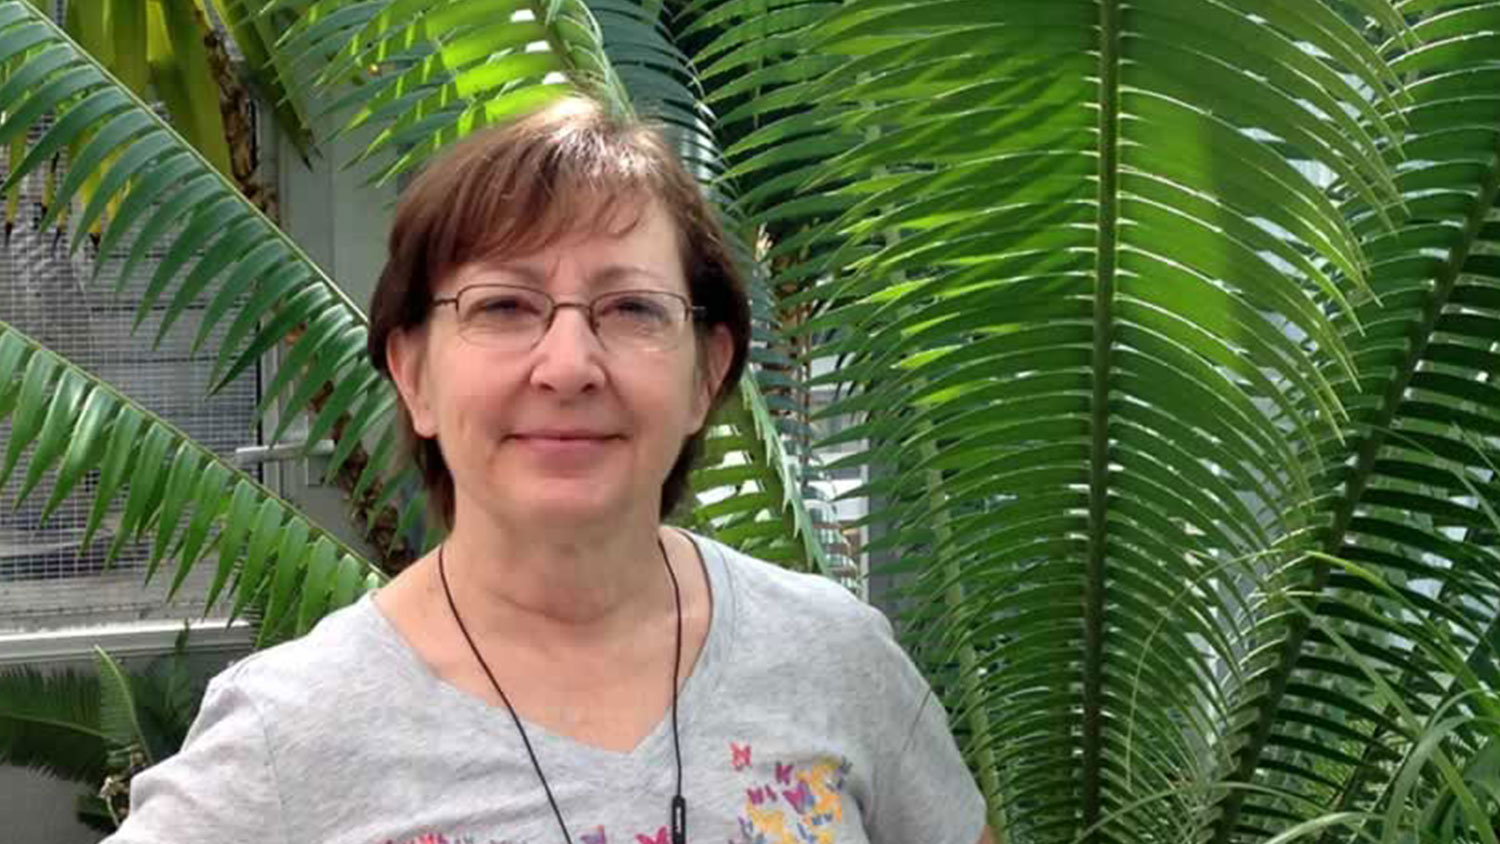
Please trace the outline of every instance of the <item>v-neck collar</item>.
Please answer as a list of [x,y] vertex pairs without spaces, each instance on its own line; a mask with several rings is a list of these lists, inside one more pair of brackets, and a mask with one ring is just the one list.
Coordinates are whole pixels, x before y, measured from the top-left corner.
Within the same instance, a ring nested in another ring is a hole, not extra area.
[[[687,733],[713,699],[732,634],[735,606],[725,559],[716,542],[681,529],[696,550],[709,585],[711,610],[707,634],[694,665],[684,681],[678,696],[678,732],[685,746]],[[644,770],[666,773],[672,759],[672,713],[669,707],[654,728],[629,751],[616,751],[590,745],[521,718],[521,722],[545,770],[550,756],[554,767],[565,763],[569,770],[610,782],[624,772],[639,773]],[[467,725],[495,736],[497,741],[513,741],[518,752],[525,752],[509,712],[478,698],[441,678],[374,604],[372,591],[361,598],[357,606],[371,634],[390,648],[421,699],[442,701],[466,720]]]

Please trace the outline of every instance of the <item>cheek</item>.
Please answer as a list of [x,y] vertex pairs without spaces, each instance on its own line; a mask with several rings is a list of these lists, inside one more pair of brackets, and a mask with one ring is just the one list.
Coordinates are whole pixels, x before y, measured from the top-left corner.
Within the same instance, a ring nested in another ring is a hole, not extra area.
[[478,372],[464,374],[455,372],[455,383],[450,391],[449,410],[453,417],[453,423],[467,433],[501,430],[507,421],[507,410],[514,405],[515,396],[495,381],[494,375]]
[[439,430],[449,435],[468,435],[477,429],[493,428],[495,418],[506,403],[495,367],[478,364],[470,356],[460,355],[434,357],[432,412]]
[[676,429],[691,425],[697,377],[690,362],[659,360],[646,362],[622,372],[615,378],[615,388],[631,418],[630,422],[637,430],[656,434],[663,440],[673,440],[672,448],[676,448]]

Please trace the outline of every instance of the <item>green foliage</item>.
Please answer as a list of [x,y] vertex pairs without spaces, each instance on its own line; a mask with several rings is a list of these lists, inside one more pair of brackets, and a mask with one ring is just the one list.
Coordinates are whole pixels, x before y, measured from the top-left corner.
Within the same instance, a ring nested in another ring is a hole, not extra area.
[[[372,140],[355,158],[386,180],[415,169],[457,138],[577,89],[668,126],[723,216],[751,283],[758,341],[750,381],[716,422],[690,524],[785,564],[829,572],[840,563],[805,503],[810,425],[831,418],[851,422],[820,444],[868,446],[827,468],[868,467],[870,553],[903,588],[902,634],[944,698],[1002,840],[1018,842],[1495,842],[1500,517],[1500,3],[1486,0],[519,0],[276,0],[237,8],[296,103]],[[72,172],[104,173],[76,227],[108,219],[103,247],[141,255],[156,239],[171,243],[150,295],[171,304],[162,331],[198,296],[239,328],[220,352],[221,375],[249,365],[265,347],[298,337],[270,391],[299,413],[325,383],[335,385],[310,438],[337,437],[336,464],[357,442],[378,441],[360,487],[391,471],[390,392],[361,359],[365,319],[329,279],[95,61],[21,2],[0,0],[0,147],[48,113],[52,132],[9,158],[15,173],[74,148]],[[242,481],[209,514],[154,487],[211,493],[231,479],[152,418],[117,428],[127,403],[17,335],[0,334],[0,415],[13,419],[5,475],[33,441],[28,473],[93,465],[116,438],[157,455],[155,477],[123,486],[125,532],[155,538],[154,557],[194,556],[193,525],[237,559],[235,601],[303,629],[353,556]],[[811,389],[834,386],[841,398],[813,419],[803,411]],[[808,378],[810,357],[838,359],[835,371]],[[412,525],[421,505],[394,501]]]
[[95,672],[64,670],[44,674],[26,666],[0,673],[0,764],[32,768],[50,776],[83,784],[88,789],[79,796],[79,817],[86,823],[105,832],[114,830],[127,806],[130,777],[181,747],[197,711],[204,685],[191,676],[187,626],[182,627],[171,654],[155,659],[140,671],[127,672],[114,657],[97,647]]
[[[811,280],[793,299],[818,313],[796,329],[845,365],[820,380],[850,394],[825,412],[859,420],[829,441],[871,444],[839,465],[871,467],[873,552],[889,554],[888,572],[906,579],[908,641],[943,689],[1000,826],[1014,841],[1246,841],[1412,834],[1418,808],[1461,783],[1431,754],[1415,765],[1411,804],[1390,815],[1394,776],[1447,701],[1465,725],[1433,743],[1454,761],[1472,757],[1494,729],[1495,524],[1497,275],[1493,262],[1500,146],[1494,3],[1063,2],[704,0],[680,4],[702,76],[728,130],[726,178],[746,186],[738,210],[778,235],[768,256],[786,261],[778,278]],[[1481,788],[1457,840],[1490,840]],[[1372,579],[1356,579],[1330,561],[1356,560]],[[1452,672],[1467,659],[1478,669],[1467,679]]]
[[[99,472],[83,544],[86,548],[104,524],[112,503],[124,502],[109,548],[110,560],[130,540],[152,539],[152,553],[146,576],[150,579],[165,558],[177,563],[169,594],[175,594],[196,562],[210,554],[217,555],[217,568],[205,606],[212,606],[226,585],[234,595],[232,616],[255,607],[263,637],[279,636],[284,626],[304,633],[320,615],[347,604],[383,579],[358,554],[311,524],[301,512],[231,464],[191,440],[183,432],[8,325],[0,321],[0,370],[16,374],[0,384],[0,421],[9,418],[11,426],[0,471],[0,484],[7,480],[30,445],[30,457],[16,503],[24,501],[48,471],[54,472],[54,487],[43,516],[56,508],[91,470]],[[305,544],[275,543],[277,537],[299,537]]]
[[9,765],[32,768],[50,776],[88,783],[101,783],[106,773],[107,750],[99,721],[99,685],[96,677],[71,671],[44,674],[33,668],[23,666],[0,674],[0,759]]

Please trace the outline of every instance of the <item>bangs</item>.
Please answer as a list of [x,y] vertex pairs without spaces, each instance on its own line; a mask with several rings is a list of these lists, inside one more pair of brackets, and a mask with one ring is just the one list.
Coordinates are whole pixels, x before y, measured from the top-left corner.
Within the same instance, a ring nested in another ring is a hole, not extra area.
[[476,148],[470,156],[460,149],[449,166],[420,188],[422,206],[433,211],[429,220],[412,233],[426,242],[425,275],[430,286],[465,264],[530,254],[573,236],[603,235],[624,236],[640,223],[648,203],[664,194],[662,175],[652,161],[633,146],[640,140],[613,144],[596,134],[565,125],[546,127],[549,131],[501,150]]

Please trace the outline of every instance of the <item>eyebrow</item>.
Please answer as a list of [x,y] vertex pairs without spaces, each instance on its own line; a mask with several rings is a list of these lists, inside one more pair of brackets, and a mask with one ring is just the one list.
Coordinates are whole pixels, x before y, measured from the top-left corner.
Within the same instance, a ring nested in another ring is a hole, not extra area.
[[[590,286],[600,286],[633,275],[639,275],[663,282],[668,281],[663,276],[642,266],[623,264],[610,264],[593,273],[585,282]],[[516,275],[541,287],[545,282],[545,274],[540,270],[529,265],[505,262],[487,263],[487,268],[493,271]]]

